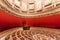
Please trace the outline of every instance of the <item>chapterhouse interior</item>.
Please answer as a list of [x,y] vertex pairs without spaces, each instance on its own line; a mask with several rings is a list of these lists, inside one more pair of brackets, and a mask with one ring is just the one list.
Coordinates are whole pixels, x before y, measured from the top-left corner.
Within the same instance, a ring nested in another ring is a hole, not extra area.
[[0,40],[60,40],[60,0],[0,0]]

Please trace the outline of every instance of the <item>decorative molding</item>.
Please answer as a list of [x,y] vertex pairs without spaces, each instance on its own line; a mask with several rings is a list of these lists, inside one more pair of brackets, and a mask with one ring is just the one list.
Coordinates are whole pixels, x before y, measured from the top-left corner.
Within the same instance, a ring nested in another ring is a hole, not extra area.
[[[36,4],[35,4],[36,1],[34,0],[34,1],[30,0],[30,2],[26,0],[26,3],[27,5],[25,5],[25,8],[26,10],[23,10],[24,9],[24,6],[22,2],[25,2],[25,0],[22,1],[22,0],[19,1],[18,0],[15,0],[15,1],[18,1],[17,3],[19,4],[20,3],[20,6],[16,4],[14,4],[14,2],[13,3],[9,3],[9,1],[8,0],[0,0],[0,8],[8,12],[8,13],[14,14],[14,15],[21,16],[21,17],[42,17],[43,16],[53,15],[57,13],[58,14],[60,12],[60,1],[56,2],[56,0],[55,1],[54,3],[50,3],[45,5],[43,4],[42,6],[40,6],[42,8],[38,10],[35,9],[36,8]],[[14,0],[11,0],[14,1]],[[18,2],[20,2],[18,3]],[[37,1],[38,1],[38,0]],[[42,2],[43,3],[43,2]],[[57,12],[58,12],[58,13]]]

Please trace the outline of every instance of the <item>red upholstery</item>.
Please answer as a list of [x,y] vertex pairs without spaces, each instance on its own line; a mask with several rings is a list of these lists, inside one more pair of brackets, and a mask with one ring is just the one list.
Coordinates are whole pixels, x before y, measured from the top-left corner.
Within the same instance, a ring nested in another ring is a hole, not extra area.
[[[7,13],[7,12],[2,11],[4,10],[0,10],[0,28],[7,28],[12,27],[21,26],[23,21],[26,21],[27,24],[31,26],[36,26],[45,25],[49,27],[50,27],[60,26],[60,14],[51,16],[42,17],[40,18],[41,17],[37,18],[25,18],[17,17]],[[56,27],[58,28],[60,27]]]

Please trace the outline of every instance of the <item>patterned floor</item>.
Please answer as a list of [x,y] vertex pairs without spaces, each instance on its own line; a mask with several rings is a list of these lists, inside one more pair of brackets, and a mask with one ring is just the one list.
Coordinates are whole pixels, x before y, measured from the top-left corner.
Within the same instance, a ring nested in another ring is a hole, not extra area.
[[56,34],[52,32],[40,30],[19,30],[17,31],[16,31],[12,33],[11,33],[4,38],[4,40],[60,40],[60,34]]

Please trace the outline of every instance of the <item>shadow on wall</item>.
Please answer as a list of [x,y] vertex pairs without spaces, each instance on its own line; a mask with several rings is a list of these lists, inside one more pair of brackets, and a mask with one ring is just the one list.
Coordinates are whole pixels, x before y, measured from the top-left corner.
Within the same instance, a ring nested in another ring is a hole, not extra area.
[[19,25],[9,25],[5,26],[1,26],[0,28],[0,32],[6,30],[13,28],[20,27]]

